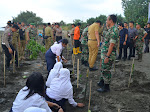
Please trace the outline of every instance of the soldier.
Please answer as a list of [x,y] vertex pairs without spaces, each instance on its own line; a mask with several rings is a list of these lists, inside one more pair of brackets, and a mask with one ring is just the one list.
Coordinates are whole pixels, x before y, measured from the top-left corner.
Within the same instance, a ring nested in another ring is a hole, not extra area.
[[26,31],[25,33],[25,27],[23,22],[17,26],[19,26],[20,42],[19,53],[20,59],[25,59],[24,54],[26,41],[25,35]]
[[89,26],[88,31],[88,42],[89,56],[89,69],[90,71],[94,71],[99,70],[93,65],[95,64],[98,52],[98,50],[100,43],[99,33],[99,29],[101,25],[101,21],[97,20],[99,21],[94,22],[93,24]]
[[29,26],[27,34],[28,38],[28,41],[33,38],[34,40],[36,38],[37,34],[38,33],[34,30],[34,26],[35,24],[34,23],[30,23],[30,28]]
[[[13,32],[12,41],[12,45],[18,52],[18,46],[20,46],[20,40],[19,29],[15,32]],[[18,28],[19,28],[19,27],[18,26]]]
[[52,39],[54,39],[53,35],[53,31],[51,27],[51,24],[49,22],[48,25],[45,29],[45,38],[44,36],[45,40],[45,45],[46,51],[49,49],[52,44]]
[[144,40],[147,35],[147,32],[142,28],[141,27],[139,23],[137,23],[136,27],[138,35],[135,39],[136,41],[136,45],[135,43],[137,52],[138,55],[138,59],[140,63],[142,60],[142,56],[143,44]]
[[103,38],[104,40],[101,51],[101,60],[102,58],[101,69],[102,67],[101,74],[102,76],[100,78],[100,82],[98,84],[101,88],[96,91],[100,92],[106,92],[110,91],[109,85],[111,81],[111,73],[110,71],[112,67],[112,65],[116,57],[116,51],[118,43],[117,44],[118,40],[119,34],[118,28],[115,26],[116,20],[117,22],[117,17],[115,15],[111,15],[109,16],[108,17],[106,22],[106,26],[109,27],[108,31],[103,32],[104,38]]
[[84,29],[82,34],[83,36],[81,43],[82,45],[82,49],[81,60],[82,64],[86,65],[84,66],[89,66],[88,61],[88,29],[89,25],[86,25],[88,26]]
[[71,41],[72,45],[73,48],[74,44],[74,34],[75,24],[72,24],[71,26],[72,28],[70,32]]
[[18,65],[18,60],[17,53],[16,49],[12,46],[12,32],[16,32],[18,30],[18,26],[17,25],[13,25],[10,29],[9,27],[7,30],[6,29],[2,37],[2,47],[4,51],[7,58],[6,62],[6,66],[9,71],[10,69],[10,61],[12,58],[12,53],[13,55],[15,50],[16,51],[15,56],[15,61],[16,59],[15,63],[17,67]]

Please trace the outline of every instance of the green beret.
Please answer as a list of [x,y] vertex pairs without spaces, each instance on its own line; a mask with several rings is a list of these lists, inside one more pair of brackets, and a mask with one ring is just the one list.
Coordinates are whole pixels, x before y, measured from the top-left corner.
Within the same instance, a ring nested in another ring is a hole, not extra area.
[[141,25],[141,23],[136,23],[136,25]]
[[30,25],[36,25],[34,23],[30,23]]

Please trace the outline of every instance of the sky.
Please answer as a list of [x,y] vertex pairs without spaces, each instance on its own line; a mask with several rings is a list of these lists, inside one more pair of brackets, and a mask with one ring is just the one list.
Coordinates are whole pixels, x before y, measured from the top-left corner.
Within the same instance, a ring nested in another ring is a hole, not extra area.
[[6,24],[8,20],[12,20],[12,17],[17,17],[18,14],[22,11],[27,11],[25,10],[32,11],[37,14],[37,16],[43,18],[43,22],[47,23],[48,22],[59,22],[62,20],[66,22],[67,23],[72,23],[74,19],[79,19],[83,21],[85,21],[89,18],[92,17],[96,17],[100,15],[101,14],[107,15],[112,14],[121,14],[123,17],[123,11],[121,3],[121,0],[22,0],[12,0],[14,1],[8,0],[1,0],[0,3],[0,27],[6,26]]

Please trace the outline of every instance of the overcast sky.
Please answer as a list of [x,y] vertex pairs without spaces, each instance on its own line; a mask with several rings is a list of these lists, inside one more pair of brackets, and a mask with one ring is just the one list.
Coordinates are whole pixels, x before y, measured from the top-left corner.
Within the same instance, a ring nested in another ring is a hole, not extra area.
[[1,0],[0,3],[0,27],[6,26],[6,24],[8,20],[12,20],[12,16],[16,17],[20,12],[20,11],[24,11],[29,10],[27,11],[32,11],[38,15],[36,16],[43,18],[43,22],[59,22],[62,20],[68,23],[69,23],[73,22],[74,19],[80,19],[84,21],[89,18],[98,16],[101,14],[103,14],[108,15],[113,13],[115,14],[119,14],[123,15],[122,5],[121,4],[121,0],[22,0],[12,0],[14,1],[6,0]]

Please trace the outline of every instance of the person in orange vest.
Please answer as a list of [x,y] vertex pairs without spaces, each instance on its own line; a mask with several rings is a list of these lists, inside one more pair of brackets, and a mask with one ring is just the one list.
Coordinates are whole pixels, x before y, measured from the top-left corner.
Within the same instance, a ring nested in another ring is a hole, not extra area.
[[74,42],[75,48],[73,48],[73,54],[75,54],[75,55],[79,53],[83,53],[79,50],[80,48],[80,40],[79,42],[80,36],[80,31],[81,23],[78,23],[74,30]]

